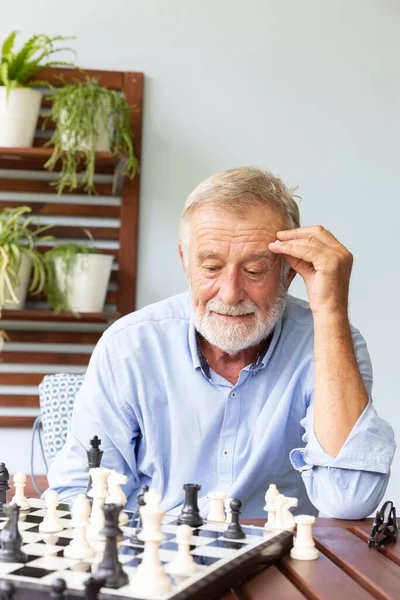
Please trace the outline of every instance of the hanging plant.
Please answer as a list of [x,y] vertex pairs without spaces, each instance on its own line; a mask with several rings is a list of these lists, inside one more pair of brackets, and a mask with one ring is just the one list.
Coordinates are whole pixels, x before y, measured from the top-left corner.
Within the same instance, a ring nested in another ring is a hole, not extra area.
[[[60,163],[60,179],[54,183],[61,194],[65,187],[72,191],[82,186],[88,194],[95,191],[94,179],[96,159],[96,151],[106,151],[113,155],[122,152],[128,155],[123,174],[133,179],[138,170],[138,161],[135,155],[132,142],[133,134],[130,127],[130,112],[131,108],[124,98],[116,91],[102,87],[97,81],[87,76],[83,81],[76,79],[75,83],[58,88],[54,94],[48,97],[51,105],[48,118],[54,121],[55,129],[52,137],[46,145],[54,148],[52,156],[44,166],[51,171]],[[79,170],[83,164],[83,170]]]

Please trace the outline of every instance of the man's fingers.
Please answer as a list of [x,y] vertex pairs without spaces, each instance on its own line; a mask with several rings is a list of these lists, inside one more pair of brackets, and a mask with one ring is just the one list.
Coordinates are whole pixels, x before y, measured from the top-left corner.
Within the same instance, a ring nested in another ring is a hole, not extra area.
[[294,229],[278,231],[277,234],[277,238],[282,241],[293,240],[297,239],[297,240],[310,238],[314,238],[330,246],[336,245],[340,243],[330,232],[320,225],[313,226],[302,227]]
[[278,240],[271,242],[268,246],[271,251],[276,253],[294,257],[300,259],[313,263],[321,260],[321,244],[315,241],[310,242],[309,238],[308,240],[294,240],[286,242]]

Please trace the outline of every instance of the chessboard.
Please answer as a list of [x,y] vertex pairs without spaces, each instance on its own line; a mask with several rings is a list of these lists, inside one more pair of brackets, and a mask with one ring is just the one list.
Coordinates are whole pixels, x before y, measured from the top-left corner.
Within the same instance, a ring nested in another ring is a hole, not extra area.
[[[243,540],[229,540],[221,536],[227,525],[205,521],[202,526],[194,529],[190,544],[190,551],[200,568],[196,574],[186,577],[172,577],[172,591],[157,597],[163,600],[211,600],[219,598],[230,588],[258,572],[268,563],[276,560],[290,551],[293,544],[293,533],[280,530],[266,532],[263,528],[254,526],[242,526],[246,536]],[[0,581],[12,581],[16,589],[15,600],[35,600],[58,597],[51,595],[51,584],[60,577],[65,581],[67,588],[64,594],[59,596],[66,599],[85,598],[84,583],[95,571],[102,557],[101,546],[95,558],[86,561],[64,558],[64,549],[70,542],[73,536],[70,506],[61,502],[57,507],[57,514],[65,528],[56,534],[39,533],[39,525],[46,513],[44,499],[29,499],[31,507],[29,511],[20,512],[19,529],[23,539],[22,551],[29,556],[27,563],[0,563]],[[122,527],[123,535],[119,545],[119,559],[129,577],[129,584],[117,589],[101,588],[99,599],[104,600],[141,600],[150,597],[135,594],[134,576],[143,554],[143,547],[132,542],[130,537],[135,533],[136,514],[126,511],[130,519],[127,527]],[[178,548],[176,539],[177,517],[167,514],[163,516],[162,528],[165,538],[161,543],[159,551],[161,562],[165,565],[175,559]],[[0,530],[5,526],[6,519],[0,518]]]

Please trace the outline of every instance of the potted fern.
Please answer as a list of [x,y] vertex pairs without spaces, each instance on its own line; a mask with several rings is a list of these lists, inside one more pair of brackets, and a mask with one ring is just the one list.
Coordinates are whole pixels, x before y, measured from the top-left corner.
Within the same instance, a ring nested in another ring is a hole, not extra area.
[[[56,185],[60,194],[66,186],[71,191],[82,186],[88,194],[95,191],[94,180],[96,153],[101,151],[116,154],[120,152],[127,154],[127,160],[124,167],[124,174],[133,178],[138,170],[138,161],[134,152],[132,140],[133,136],[130,126],[130,106],[119,93],[101,86],[99,82],[86,75],[82,80],[76,79],[73,84],[60,87],[48,99],[51,105],[48,115],[55,123],[54,134],[46,145],[54,147],[53,154],[45,166],[51,171],[60,163],[60,177]],[[83,156],[83,169],[77,175],[78,167],[82,166]]]
[[0,147],[32,147],[34,135],[42,99],[42,93],[30,86],[49,86],[47,82],[39,81],[29,82],[30,78],[45,67],[70,64],[53,60],[53,54],[70,48],[57,47],[59,42],[68,38],[62,36],[50,37],[43,35],[33,35],[18,52],[13,49],[17,32],[13,31],[2,44],[0,67]]
[[46,270],[46,276],[45,291],[48,303],[57,313],[64,312],[82,313],[87,312],[102,312],[103,310],[114,256],[101,254],[98,249],[87,244],[67,243],[57,245],[45,254]]
[[40,243],[54,238],[50,236],[42,236],[43,232],[49,229],[52,225],[40,226],[34,217],[29,215],[31,209],[25,205],[15,208],[6,208],[0,211],[0,315],[2,309],[23,309],[28,289],[33,294],[39,294],[44,287],[46,273],[43,255],[35,247]]

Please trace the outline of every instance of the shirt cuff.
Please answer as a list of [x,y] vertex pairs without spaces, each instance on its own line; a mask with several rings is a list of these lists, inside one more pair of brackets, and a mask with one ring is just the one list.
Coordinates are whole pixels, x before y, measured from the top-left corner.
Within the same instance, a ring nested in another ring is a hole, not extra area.
[[[370,401],[359,418],[336,457],[325,452],[314,434],[312,417],[307,424],[306,434],[302,439],[307,442],[306,448],[294,448],[289,455],[291,463],[296,470],[301,471],[308,470],[314,466],[331,467],[342,469],[376,472],[386,474],[390,472],[390,467],[396,447],[392,429],[388,423],[378,417]],[[300,422],[305,426],[306,418]]]

